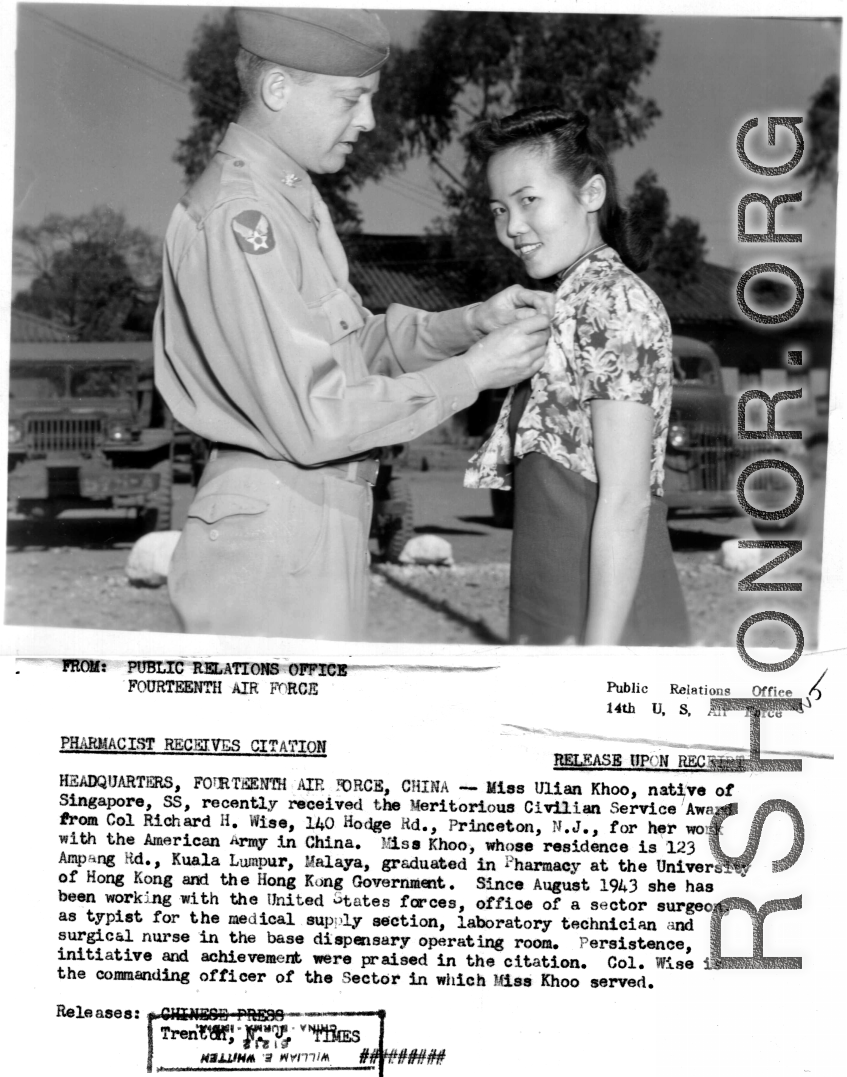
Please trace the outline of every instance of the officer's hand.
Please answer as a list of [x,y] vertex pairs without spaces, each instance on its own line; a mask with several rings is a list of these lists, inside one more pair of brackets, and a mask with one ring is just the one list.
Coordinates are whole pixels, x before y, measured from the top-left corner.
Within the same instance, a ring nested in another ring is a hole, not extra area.
[[546,314],[536,314],[514,321],[510,325],[492,332],[465,353],[474,378],[480,390],[508,387],[532,376],[541,367],[550,333],[549,321]]
[[472,317],[475,328],[480,332],[489,333],[512,324],[514,321],[540,314],[546,315],[549,321],[553,316],[555,296],[551,293],[531,290],[518,285],[513,285],[493,296],[473,309]]

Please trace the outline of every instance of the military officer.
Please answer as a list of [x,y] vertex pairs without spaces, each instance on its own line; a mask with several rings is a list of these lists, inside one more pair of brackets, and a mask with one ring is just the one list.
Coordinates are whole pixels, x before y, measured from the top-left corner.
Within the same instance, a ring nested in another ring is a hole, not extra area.
[[207,168],[175,209],[166,236],[162,295],[155,326],[156,382],[177,420],[214,444],[172,561],[168,588],[184,631],[326,639],[362,639],[367,605],[367,547],[376,469],[374,448],[416,437],[473,401],[481,389],[507,386],[529,376],[540,366],[548,333],[548,296],[514,287],[479,305],[436,314],[393,304],[383,316],[370,315],[349,283],[346,257],[310,175],[341,170],[358,137],[374,128],[372,102],[390,46],[379,17],[367,11],[239,8],[236,13],[240,44],[237,67],[245,103]]

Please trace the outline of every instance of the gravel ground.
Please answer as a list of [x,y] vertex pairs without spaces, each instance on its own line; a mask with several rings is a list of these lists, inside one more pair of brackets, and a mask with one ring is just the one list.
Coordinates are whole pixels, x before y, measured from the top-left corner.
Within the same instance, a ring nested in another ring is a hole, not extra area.
[[[28,550],[8,554],[5,624],[123,631],[178,632],[179,628],[164,589],[131,586],[123,572],[128,549],[88,550],[60,547],[44,552]],[[369,639],[375,642],[442,643],[479,643],[478,636],[456,617],[446,616],[387,583],[381,575],[374,573],[371,580],[371,611]]]
[[[374,642],[444,643],[463,644],[503,642],[507,633],[510,532],[493,527],[487,492],[462,489],[459,459],[446,461],[436,470],[410,471],[407,476],[413,491],[419,532],[437,534],[450,541],[457,566],[451,569],[375,564],[372,572],[369,639]],[[7,554],[5,623],[15,625],[166,632],[178,631],[165,589],[136,588],[127,582],[123,569],[134,536],[131,523],[122,519],[100,520],[62,518],[50,525],[10,523],[10,546]],[[696,644],[733,647],[738,626],[752,613],[773,607],[773,596],[737,592],[738,573],[720,564],[720,543],[726,539],[745,536],[746,521],[737,519],[718,521],[675,521],[670,532]],[[803,593],[778,595],[778,608],[792,615],[806,627],[813,625],[816,599],[814,575],[806,575]],[[787,630],[770,624],[751,630],[747,645],[787,645]],[[188,486],[176,487],[175,522],[179,526],[193,492]]]
[[[131,587],[123,572],[128,549],[89,550],[60,547],[46,552],[29,550],[9,554],[7,561],[6,624],[133,631],[174,632],[179,630],[164,589]],[[504,562],[483,562],[436,569],[419,566],[376,565],[372,571],[369,639],[374,642],[449,643],[505,642],[507,631],[509,568]],[[699,551],[675,554],[696,644],[715,646],[734,646],[737,628],[749,614],[770,606],[766,599],[736,591],[737,575],[719,565],[719,553]],[[812,624],[813,594],[805,591],[799,595],[780,595],[779,607],[806,626]],[[749,643],[765,645],[765,638],[751,633]]]
[[[379,569],[396,588],[420,597],[430,608],[441,609],[447,617],[474,627],[482,642],[503,642],[507,639],[508,613],[509,565],[502,563],[458,565],[453,569],[430,569],[420,566],[379,565]],[[772,607],[772,602],[737,591],[737,574],[721,566],[720,554],[699,551],[674,555],[692,627],[692,643],[701,646],[734,646],[738,626],[754,612]],[[792,615],[804,626],[811,626],[816,602],[813,589],[802,595],[781,595],[778,608]],[[778,635],[772,638],[765,629],[750,631],[748,645],[785,645]]]

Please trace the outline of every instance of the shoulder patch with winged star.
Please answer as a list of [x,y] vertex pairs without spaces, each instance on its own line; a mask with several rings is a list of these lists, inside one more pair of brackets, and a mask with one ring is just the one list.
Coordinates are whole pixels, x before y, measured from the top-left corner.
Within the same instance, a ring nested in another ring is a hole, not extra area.
[[257,210],[243,210],[231,222],[237,243],[246,254],[263,254],[273,249],[275,245],[275,240],[270,222],[264,214]]

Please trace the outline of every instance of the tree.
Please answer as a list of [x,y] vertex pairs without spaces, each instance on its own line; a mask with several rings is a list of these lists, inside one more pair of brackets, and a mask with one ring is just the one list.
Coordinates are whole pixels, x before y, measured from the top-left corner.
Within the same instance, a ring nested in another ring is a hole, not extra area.
[[189,96],[192,103],[195,120],[186,138],[179,140],[173,160],[182,167],[186,182],[190,184],[199,177],[211,158],[229,123],[236,118],[239,108],[240,92],[234,64],[238,48],[238,40],[234,14],[228,9],[220,20],[208,16],[196,31],[193,46],[186,56],[183,75],[190,85]]
[[689,217],[677,217],[672,223],[670,217],[670,201],[666,191],[659,186],[656,171],[649,170],[637,179],[627,205],[635,226],[639,227],[652,242],[650,266],[667,282],[678,286],[695,282],[705,261],[706,241],[698,223]]
[[611,151],[641,138],[660,113],[653,100],[639,96],[635,88],[657,56],[658,37],[641,17],[608,15],[593,16],[520,13],[465,13],[444,11],[431,14],[416,45],[403,59],[404,85],[400,87],[407,137],[415,148],[426,150],[451,181],[462,186],[458,173],[446,168],[440,156],[455,138],[462,139],[470,122],[519,108],[554,103],[566,109],[580,108],[591,117],[599,134]]
[[470,13],[444,11],[429,16],[416,46],[404,57],[402,85],[395,91],[403,121],[403,134],[411,149],[427,153],[441,176],[439,186],[448,210],[438,229],[454,236],[456,256],[469,265],[466,275],[468,294],[479,296],[515,279],[518,267],[515,259],[495,243],[481,168],[467,152],[468,131],[476,121],[524,107],[547,104],[584,111],[611,152],[642,137],[660,113],[654,101],[639,94],[636,87],[657,56],[658,34],[650,30],[646,20],[638,16],[537,14],[520,12]]
[[838,132],[840,99],[840,80],[838,75],[829,75],[811,99],[806,125],[811,144],[806,146],[806,157],[797,174],[811,176],[813,191],[825,182],[835,186],[837,179]]
[[[230,8],[220,17],[207,17],[200,26],[185,62],[185,76],[188,81],[195,120],[186,138],[180,140],[174,159],[183,169],[186,182],[190,184],[199,177],[213,155],[229,124],[237,118],[241,105],[241,94],[234,66],[238,48],[237,30],[234,15]],[[316,184],[329,207],[339,230],[358,229],[361,225],[361,214],[352,197],[353,190],[369,179],[378,179],[387,172],[400,166],[408,156],[391,92],[383,92],[376,96],[374,103],[377,126],[357,148],[342,171],[337,174],[315,177]],[[398,66],[402,64],[402,56],[392,55],[383,72],[383,81],[390,85],[395,79]]]
[[670,200],[665,189],[658,185],[658,176],[654,170],[648,170],[635,181],[633,192],[628,201],[627,208],[637,221],[645,236],[651,240],[655,248],[657,241],[667,232],[670,221]]
[[[430,14],[413,48],[393,47],[375,101],[378,128],[360,141],[346,168],[336,175],[316,177],[340,230],[360,228],[361,215],[353,200],[355,187],[397,169],[413,154],[426,154],[439,175],[438,186],[447,211],[434,230],[431,257],[461,274],[468,297],[478,297],[514,280],[522,272],[515,258],[495,242],[481,169],[467,152],[467,134],[475,121],[526,106],[552,103],[587,113],[611,152],[643,137],[660,113],[654,101],[638,92],[638,84],[656,59],[659,36],[641,16],[438,11]],[[199,176],[240,107],[240,94],[233,66],[238,46],[234,16],[229,10],[222,17],[208,19],[200,26],[185,65],[195,118],[187,137],[181,140],[175,156],[189,183]],[[696,230],[675,222],[668,237],[671,264]]]
[[20,226],[14,232],[14,261],[16,273],[32,278],[29,287],[14,297],[13,306],[67,326],[84,340],[121,339],[149,329],[160,275],[160,248],[157,240],[142,229],[129,227],[123,214],[101,205],[87,214],[74,217],[51,213],[37,226]]

